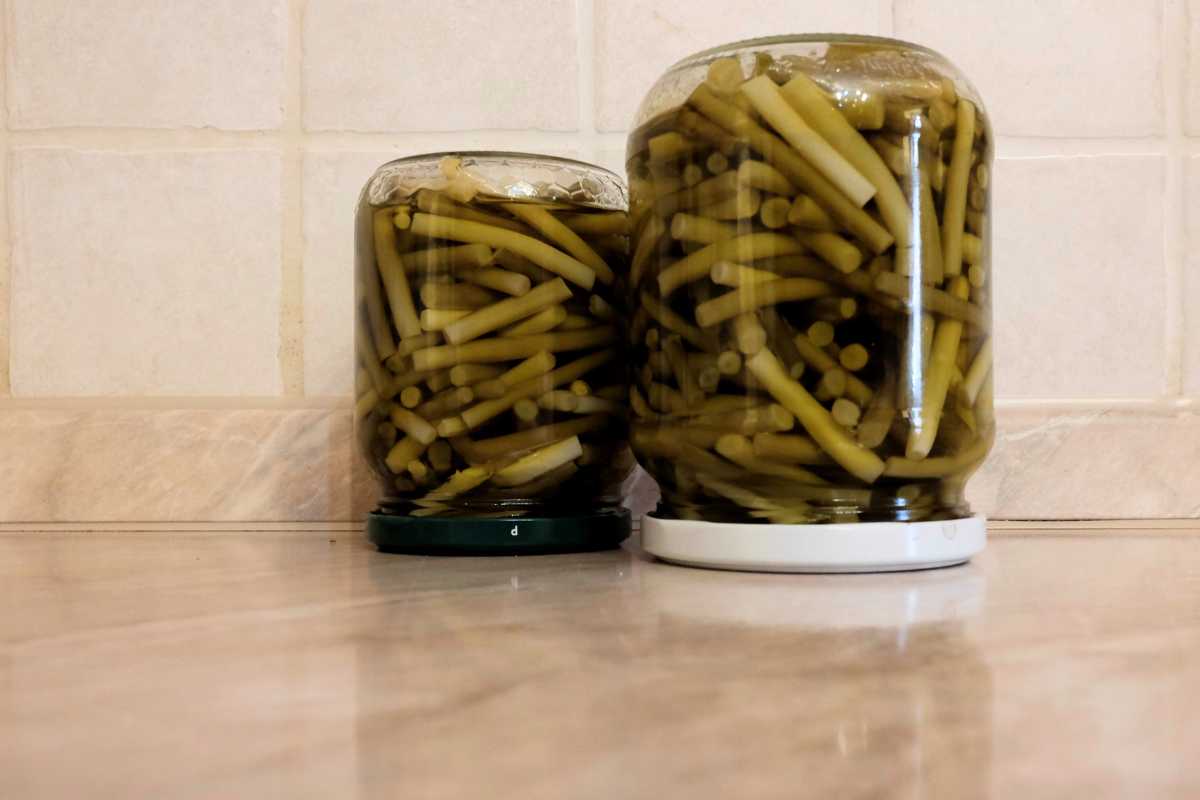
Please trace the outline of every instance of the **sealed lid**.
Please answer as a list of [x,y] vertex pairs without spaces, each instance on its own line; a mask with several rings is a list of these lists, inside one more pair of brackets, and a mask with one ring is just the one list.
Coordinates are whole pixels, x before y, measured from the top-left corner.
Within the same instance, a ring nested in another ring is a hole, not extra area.
[[546,517],[410,517],[375,512],[368,515],[367,536],[382,552],[431,555],[502,555],[560,553],[613,549],[628,537],[631,530],[631,514],[626,508],[611,508],[577,515]]

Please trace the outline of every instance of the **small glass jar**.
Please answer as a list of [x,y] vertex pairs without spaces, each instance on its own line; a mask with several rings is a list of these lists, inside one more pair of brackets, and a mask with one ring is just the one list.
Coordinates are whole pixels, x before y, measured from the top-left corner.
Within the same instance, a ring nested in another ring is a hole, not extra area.
[[623,181],[603,169],[571,160],[514,153],[455,153],[409,157],[382,166],[366,184],[357,210],[356,433],[362,452],[380,482],[380,509],[369,518],[368,533],[381,549],[415,552],[540,552],[613,547],[629,534],[628,513],[620,508],[622,484],[633,468],[626,435],[627,384],[622,331],[628,244],[627,196]]
[[945,58],[923,47],[887,39],[829,35],[768,38],[722,46],[683,60],[657,81],[640,108],[627,152],[633,226],[631,341],[634,371],[632,443],[640,463],[659,481],[663,499],[652,518],[750,524],[900,523],[969,519],[963,485],[986,456],[993,440],[990,223],[991,130],[978,94]]

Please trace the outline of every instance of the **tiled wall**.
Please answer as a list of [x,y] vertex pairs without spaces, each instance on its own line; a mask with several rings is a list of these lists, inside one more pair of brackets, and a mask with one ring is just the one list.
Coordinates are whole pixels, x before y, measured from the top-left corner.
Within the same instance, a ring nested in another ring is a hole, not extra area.
[[346,520],[370,502],[350,446],[351,216],[356,192],[375,165],[395,155],[452,148],[526,149],[582,157],[620,170],[626,124],[654,77],[678,57],[721,42],[767,33],[832,30],[893,35],[941,48],[973,78],[987,101],[999,135],[995,243],[1000,441],[971,493],[978,507],[999,517],[1200,516],[1200,417],[1200,162],[1200,72],[1200,0],[844,0],[834,3],[811,0],[308,0],[6,0],[3,22],[5,111],[0,142],[0,521]]

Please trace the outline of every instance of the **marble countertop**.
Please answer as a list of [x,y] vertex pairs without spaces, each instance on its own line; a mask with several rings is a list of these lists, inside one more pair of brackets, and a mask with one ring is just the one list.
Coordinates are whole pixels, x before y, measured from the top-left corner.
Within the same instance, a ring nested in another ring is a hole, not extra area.
[[355,531],[3,532],[0,547],[0,798],[314,798],[765,798],[1200,797],[1200,529],[1131,530],[995,531],[987,551],[969,566],[920,573],[844,576],[755,575],[686,569],[649,561],[635,548],[589,555],[485,559],[412,558],[375,554]]

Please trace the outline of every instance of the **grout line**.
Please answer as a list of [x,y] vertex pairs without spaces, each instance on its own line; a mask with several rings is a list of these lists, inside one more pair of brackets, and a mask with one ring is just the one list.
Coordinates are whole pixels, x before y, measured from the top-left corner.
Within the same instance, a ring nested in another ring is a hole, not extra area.
[[996,398],[995,405],[998,411],[1033,410],[1067,412],[1101,412],[1105,411],[1132,412],[1138,411],[1159,413],[1190,412],[1200,410],[1200,399],[1181,397],[1164,397],[1160,398],[1077,398],[1055,399]]
[[[82,395],[78,396],[24,397],[0,397],[0,410],[194,410],[217,409],[244,410],[287,410],[350,409],[354,401],[349,395],[277,396],[109,396]],[[1074,412],[1105,412],[1191,413],[1200,412],[1200,398],[1150,398],[996,399],[997,409],[1002,412],[1032,410],[1067,413]]]
[[1171,531],[1195,532],[1198,524],[1196,519],[1181,517],[1165,517],[1161,518],[1097,519],[1025,519],[1017,518],[988,520],[988,535],[995,533],[1008,535],[1021,534],[1049,534],[1088,533],[1106,535],[1152,531],[1169,535]]
[[351,409],[354,401],[350,396],[255,396],[104,396],[82,395],[74,397],[67,396],[49,397],[0,397],[0,411],[105,410],[150,411],[155,410],[179,411],[184,410],[306,410]]
[[594,24],[594,0],[576,0],[578,103],[578,117],[579,139],[588,150],[584,159],[593,163],[598,161],[600,145],[596,130],[595,87],[595,47]]
[[312,522],[281,522],[259,521],[231,522],[145,522],[141,521],[117,522],[32,522],[0,522],[0,534],[103,534],[107,533],[130,534],[178,534],[201,533],[206,535],[252,533],[309,534],[357,533],[363,530],[362,522],[342,521]]
[[[464,141],[486,143],[494,149],[516,146],[540,146],[550,148],[576,148],[584,140],[604,146],[623,145],[627,134],[620,131],[598,131],[595,127],[594,65],[580,65],[578,131],[551,131],[500,129],[389,131],[304,131],[299,109],[293,121],[289,108],[303,100],[293,94],[299,91],[300,75],[288,74],[289,113],[282,130],[229,131],[206,128],[184,128],[74,127],[14,130],[8,132],[11,146],[19,148],[53,148],[95,150],[259,149],[270,150],[298,142],[310,150],[391,150],[407,141],[420,142],[422,147],[461,148]],[[1179,133],[1166,137],[1128,137],[1072,138],[1014,136],[997,136],[997,149],[999,157],[1103,155],[1108,154],[1156,154],[1165,152],[1174,139],[1189,152],[1200,152],[1200,137],[1182,137]],[[594,49],[590,46],[584,47],[581,33],[581,53]],[[579,0],[581,4],[590,6],[590,0]]]
[[605,148],[615,148],[624,150],[628,137],[628,133],[624,131],[609,131],[605,132],[598,132],[594,135],[599,146]]
[[305,145],[310,152],[399,151],[428,151],[465,149],[516,150],[534,147],[547,150],[579,150],[582,131],[562,132],[523,130],[498,130],[478,129],[458,131],[362,132],[312,131],[304,134]]
[[11,231],[10,212],[9,159],[10,136],[9,131],[8,94],[9,56],[8,33],[11,29],[10,1],[4,0],[0,12],[0,48],[4,49],[0,57],[0,159],[0,398],[11,394],[11,324],[12,308]]
[[1163,329],[1166,369],[1165,382],[1167,393],[1180,396],[1184,391],[1185,322],[1186,308],[1184,296],[1185,226],[1184,152],[1185,146],[1183,110],[1188,12],[1182,0],[1166,0],[1163,7],[1161,61],[1165,128],[1167,135],[1165,182],[1163,189],[1164,302]]
[[[297,116],[295,129],[286,126],[279,130],[233,131],[204,128],[182,128],[178,129],[79,127],[10,131],[10,137],[13,147],[95,150],[112,150],[247,149],[270,150],[284,146],[290,141],[298,141],[311,150],[359,150],[363,151],[395,149],[398,141],[442,142],[445,149],[460,149],[464,140],[481,142],[480,146],[501,149],[508,143],[542,143],[555,149],[578,147],[581,131],[548,131],[505,129],[484,129],[429,131],[309,131],[302,129],[302,119]],[[289,75],[289,105],[293,86]]]
[[281,224],[281,273],[279,319],[279,368],[283,395],[289,397],[303,396],[304,392],[303,223],[303,166],[305,145],[303,133],[302,49],[303,23],[305,0],[290,0],[287,7],[287,46],[285,70],[286,88],[283,125],[280,140],[282,163],[281,188],[282,219]]
[[[171,522],[139,521],[104,522],[0,522],[0,535],[23,534],[183,534],[202,533],[207,535],[252,533],[289,535],[294,534],[324,535],[329,534],[360,534],[363,523],[359,521],[331,520],[315,522],[311,521]],[[1195,533],[1198,520],[1178,517],[1161,518],[1097,519],[988,519],[988,533],[1002,536],[1090,534],[1102,536],[1155,533],[1163,536]]]
[[12,146],[23,148],[54,148],[92,150],[258,149],[263,150],[278,147],[282,138],[280,131],[268,130],[242,131],[219,130],[210,128],[174,128],[82,127],[30,129],[11,130],[9,134]]
[[1060,138],[997,136],[996,153],[998,158],[1079,157],[1137,154],[1165,154],[1169,147],[1169,139],[1161,137],[1096,138]]

